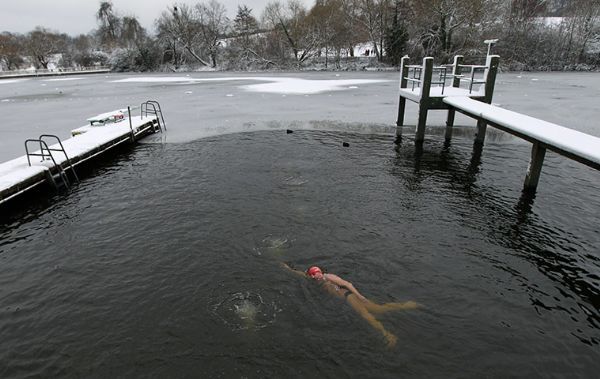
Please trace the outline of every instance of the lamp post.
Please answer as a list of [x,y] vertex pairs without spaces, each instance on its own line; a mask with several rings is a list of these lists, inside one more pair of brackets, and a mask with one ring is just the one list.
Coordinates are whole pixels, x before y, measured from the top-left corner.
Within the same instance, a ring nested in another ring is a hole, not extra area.
[[490,55],[492,46],[498,42],[500,40],[498,39],[487,39],[489,40],[484,40],[484,43],[488,45],[487,54],[488,57]]

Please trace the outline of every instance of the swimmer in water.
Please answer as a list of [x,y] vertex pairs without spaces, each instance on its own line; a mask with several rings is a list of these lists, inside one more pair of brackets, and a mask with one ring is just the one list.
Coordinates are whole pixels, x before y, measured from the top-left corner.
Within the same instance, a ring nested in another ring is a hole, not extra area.
[[326,290],[333,295],[343,299],[360,315],[372,326],[384,336],[388,347],[394,347],[397,341],[397,337],[385,329],[383,325],[373,314],[379,314],[390,311],[397,310],[415,309],[419,307],[415,301],[410,301],[399,303],[376,304],[362,295],[351,283],[334,274],[324,273],[319,267],[315,266],[310,267],[305,273],[291,268],[287,264],[282,263],[283,267],[302,276],[311,278],[321,283]]

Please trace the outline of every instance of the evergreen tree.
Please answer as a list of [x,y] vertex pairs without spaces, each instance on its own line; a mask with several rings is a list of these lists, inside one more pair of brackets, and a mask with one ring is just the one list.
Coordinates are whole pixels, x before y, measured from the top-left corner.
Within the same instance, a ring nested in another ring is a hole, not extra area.
[[398,65],[406,50],[407,43],[409,38],[408,32],[404,22],[399,19],[398,2],[396,5],[391,27],[388,28],[384,37],[386,57],[389,64]]

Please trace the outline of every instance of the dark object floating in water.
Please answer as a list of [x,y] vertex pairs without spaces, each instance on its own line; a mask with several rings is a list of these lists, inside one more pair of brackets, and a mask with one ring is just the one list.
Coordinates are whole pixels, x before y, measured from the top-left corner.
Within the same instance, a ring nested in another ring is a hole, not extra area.
[[348,142],[343,142],[343,147],[349,147],[350,146]]
[[293,133],[293,130],[288,129],[287,128],[286,133],[289,134]]

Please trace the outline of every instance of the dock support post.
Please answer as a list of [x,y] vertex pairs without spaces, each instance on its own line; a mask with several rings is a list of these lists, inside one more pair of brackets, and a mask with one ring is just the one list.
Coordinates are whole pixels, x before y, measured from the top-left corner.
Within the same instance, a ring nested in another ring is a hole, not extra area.
[[[452,87],[458,88],[460,85],[460,77],[458,77],[462,71],[460,66],[463,62],[463,55],[456,55],[454,58],[452,76],[453,74],[453,78]],[[445,136],[445,140],[448,141],[451,139],[455,117],[455,111],[452,107],[448,111],[446,125]]]
[[[483,101],[484,103],[491,104],[494,90],[496,77],[499,64],[499,55],[492,55],[487,57],[486,62],[486,67],[484,74],[484,78],[485,82],[484,87],[485,93]],[[477,123],[477,131],[475,141],[477,143],[484,144],[487,125],[484,121],[480,120]]]
[[455,120],[455,110],[451,108],[451,109],[448,110],[445,133],[445,139],[446,141],[450,141],[452,137],[454,120]]
[[419,111],[417,125],[415,135],[415,143],[422,143],[424,140],[425,130],[430,99],[429,98],[433,68],[433,57],[425,57],[423,60],[421,87],[421,97],[419,103]]
[[475,137],[475,143],[483,145],[484,144],[487,127],[487,125],[484,121],[478,120],[477,123],[477,129]]
[[544,159],[546,150],[545,146],[538,142],[534,142],[532,147],[531,158],[528,168],[525,180],[524,186],[524,190],[528,192],[533,192],[536,190],[539,180]]
[[[401,139],[402,135],[402,127],[404,123],[404,119],[406,100],[403,96],[399,96],[399,102],[397,119],[396,124],[397,125],[396,132],[397,140]],[[401,58],[400,78],[399,89],[406,88],[407,84],[408,70],[408,63],[409,57],[406,55]]]

